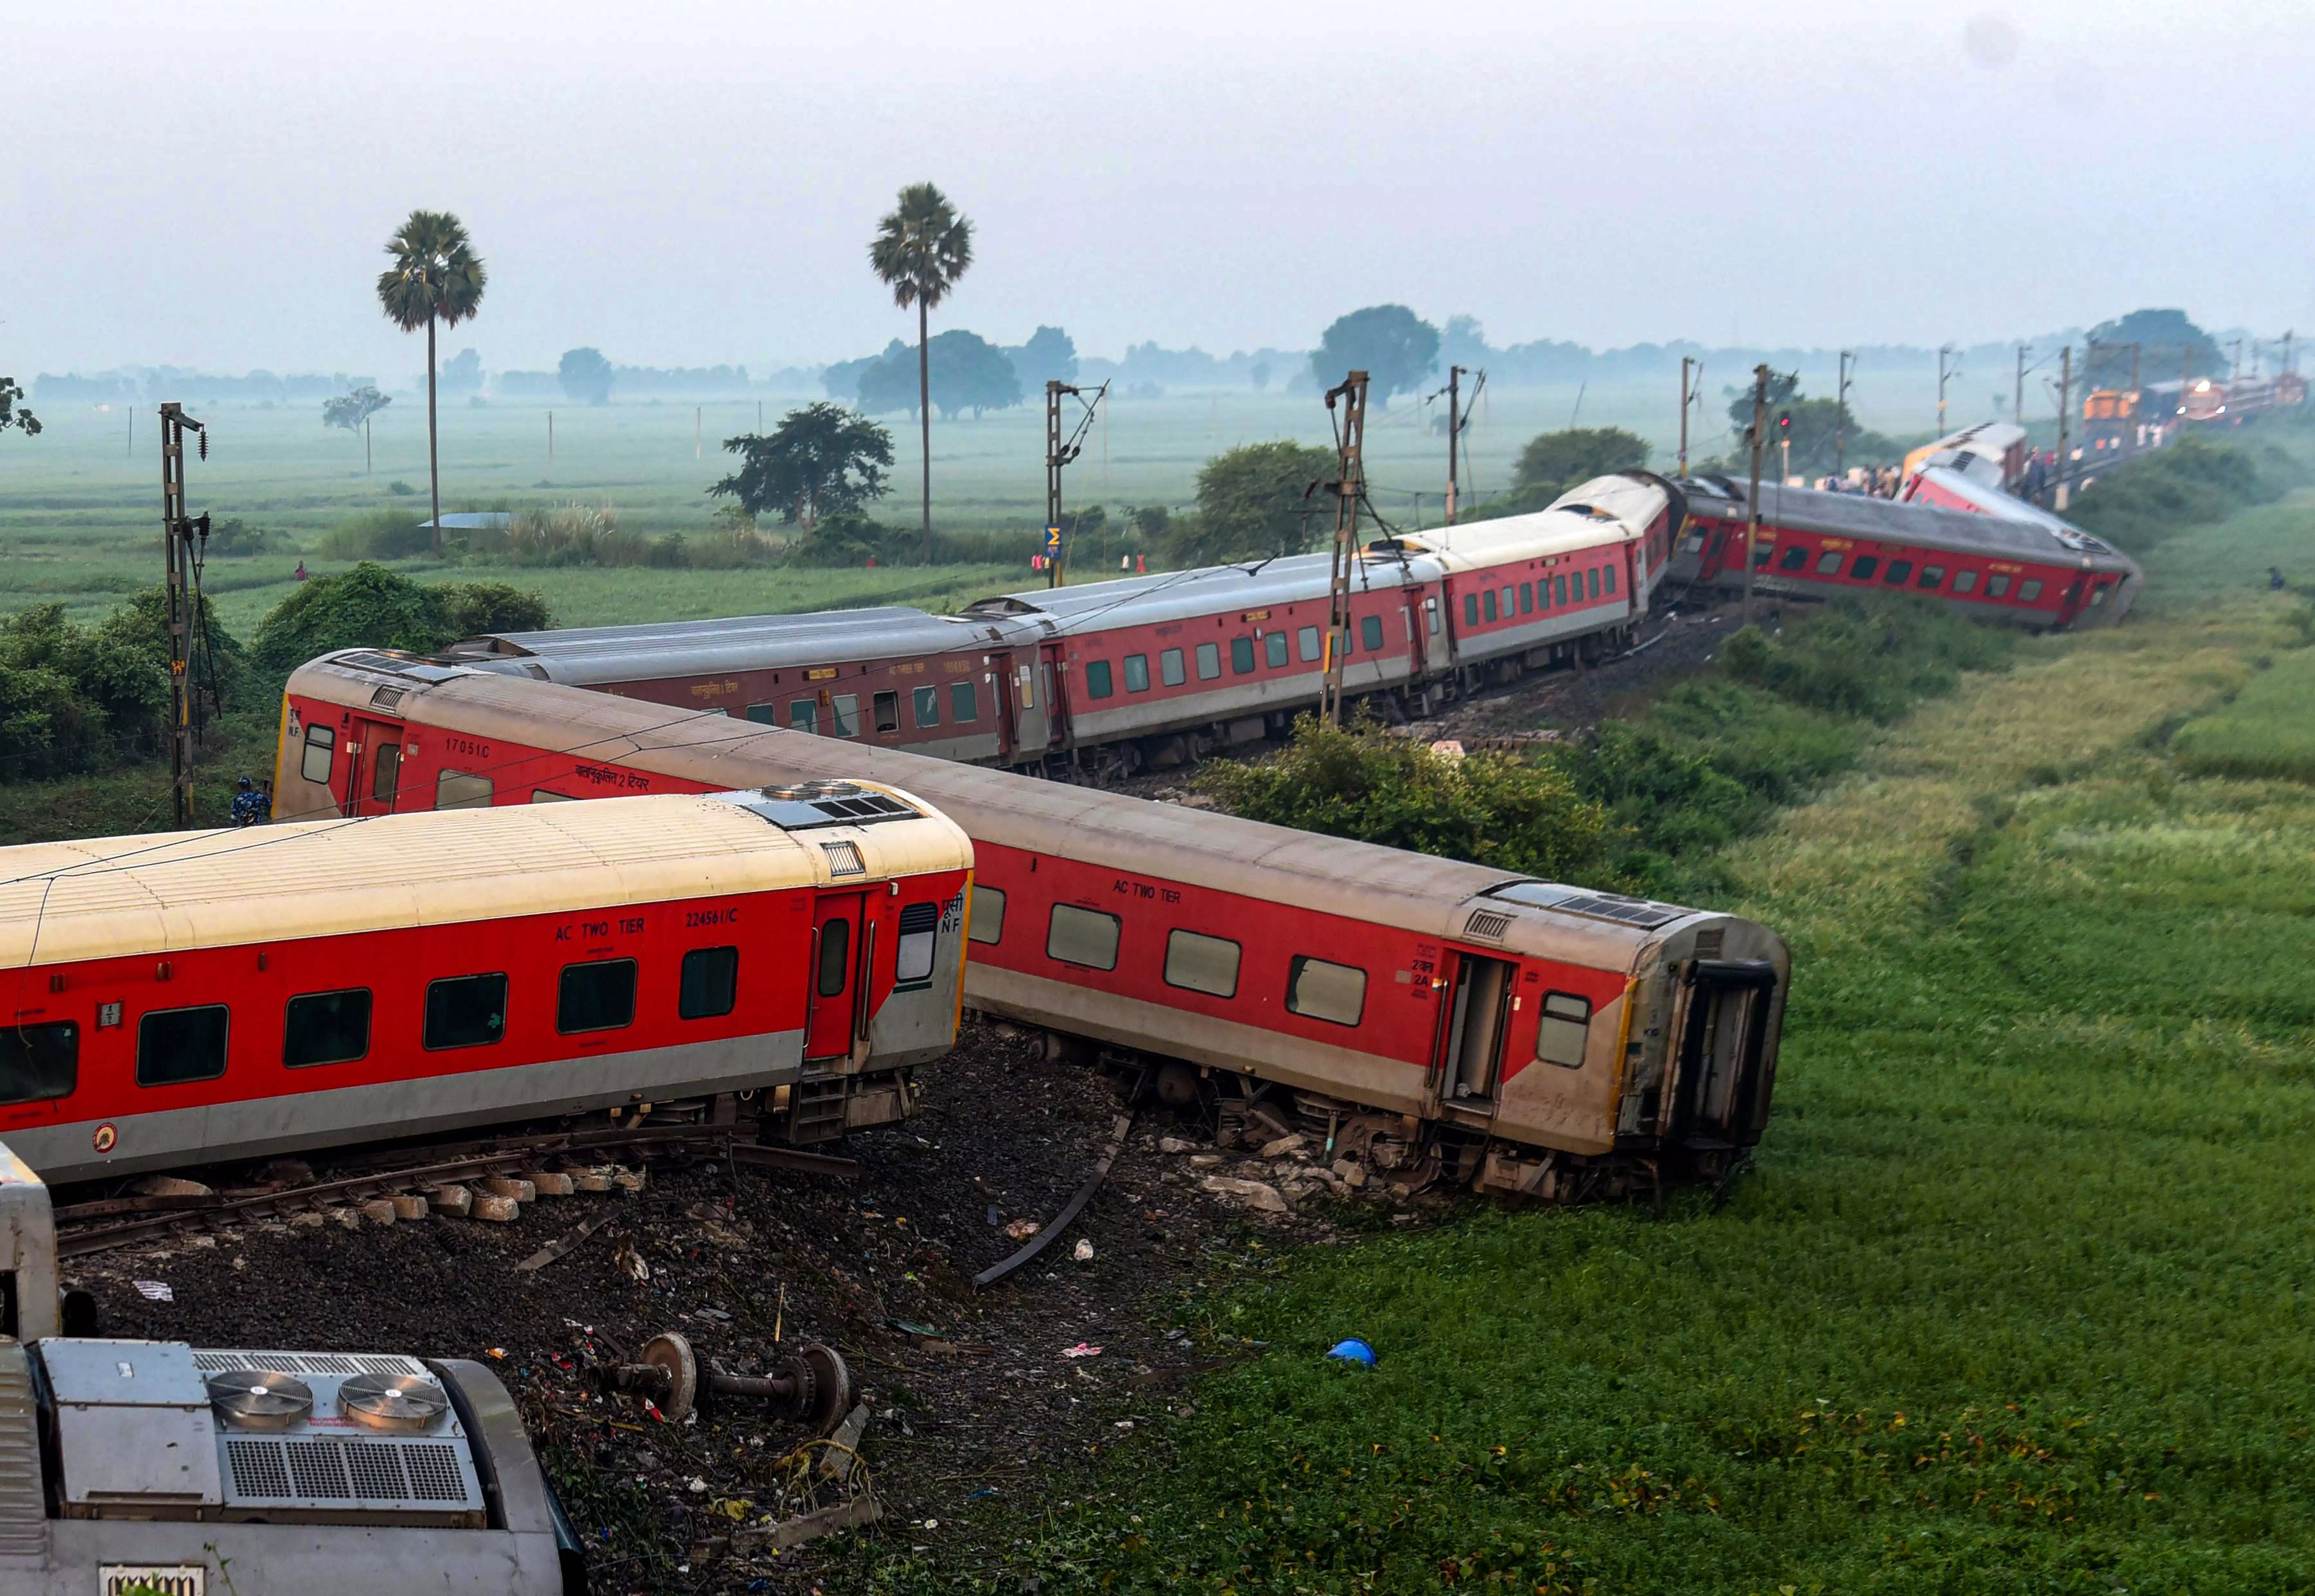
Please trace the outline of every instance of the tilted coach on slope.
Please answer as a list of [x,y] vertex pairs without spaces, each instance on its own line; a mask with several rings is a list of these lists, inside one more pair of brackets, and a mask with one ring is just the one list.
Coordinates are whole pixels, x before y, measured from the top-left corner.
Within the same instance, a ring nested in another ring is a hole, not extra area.
[[1724,1174],[1760,1137],[1769,1112],[1790,960],[1772,932],[1743,918],[1526,879],[1506,872],[857,743],[373,650],[326,655],[297,670],[288,684],[277,771],[277,814],[285,820],[465,805],[532,805],[608,794],[787,788],[847,775],[913,794],[962,826],[975,848],[964,992],[972,1007],[1042,1028],[1066,1051],[1150,1070],[1160,1096],[1229,1120],[1307,1127],[1335,1148],[1367,1150],[1379,1166],[1435,1167],[1496,1189],[1570,1199]]

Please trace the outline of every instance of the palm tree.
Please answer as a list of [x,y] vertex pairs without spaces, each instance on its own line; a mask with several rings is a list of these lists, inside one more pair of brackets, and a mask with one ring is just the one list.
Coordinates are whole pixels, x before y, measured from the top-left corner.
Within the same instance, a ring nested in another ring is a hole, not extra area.
[[386,315],[404,332],[416,332],[422,324],[427,334],[428,411],[433,553],[442,553],[436,393],[437,324],[453,327],[476,315],[486,282],[485,264],[473,251],[464,226],[453,214],[414,209],[385,247],[394,264],[378,277],[377,293]]
[[868,249],[873,270],[892,290],[897,305],[904,309],[913,305],[919,312],[919,409],[923,468],[923,539],[926,563],[934,560],[930,517],[928,310],[940,304],[971,263],[971,223],[961,216],[936,186],[926,182],[901,189],[895,209],[883,218]]

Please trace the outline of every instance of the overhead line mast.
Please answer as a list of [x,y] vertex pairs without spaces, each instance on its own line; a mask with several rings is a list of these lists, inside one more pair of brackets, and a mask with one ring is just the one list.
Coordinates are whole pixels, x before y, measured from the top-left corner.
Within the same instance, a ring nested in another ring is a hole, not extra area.
[[210,524],[208,514],[186,515],[183,437],[188,429],[198,435],[200,457],[206,459],[208,441],[205,425],[184,413],[181,404],[171,401],[161,405],[166,617],[170,649],[170,733],[173,828],[182,830],[191,827],[193,738],[199,706],[193,675],[194,626],[201,627],[201,652],[214,686],[214,659],[207,640],[207,617],[202,609],[199,583]]
[[1328,391],[1324,401],[1332,417],[1340,401],[1344,408],[1337,421],[1338,478],[1329,485],[1336,499],[1335,526],[1331,553],[1329,615],[1320,710],[1323,720],[1333,726],[1341,724],[1344,666],[1350,642],[1350,587],[1356,557],[1356,525],[1359,508],[1366,494],[1362,447],[1370,375],[1364,370],[1351,370],[1344,383]]
[[[1061,521],[1062,468],[1079,457],[1098,407],[1104,402],[1108,384],[1104,382],[1086,399],[1087,389],[1050,378],[1046,386],[1047,432],[1046,474],[1047,500],[1047,572],[1050,589],[1065,585],[1068,553]],[[1061,396],[1076,396],[1083,405],[1083,413],[1066,439],[1061,431]]]

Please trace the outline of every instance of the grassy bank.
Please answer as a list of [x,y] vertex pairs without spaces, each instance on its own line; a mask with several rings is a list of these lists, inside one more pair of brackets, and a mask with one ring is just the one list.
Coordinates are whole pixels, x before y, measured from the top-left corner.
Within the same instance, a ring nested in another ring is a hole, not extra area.
[[[2219,770],[2219,749],[2271,751],[2315,722],[2315,663],[2296,597],[2252,591],[2274,545],[2315,533],[2315,507],[2294,499],[2174,536],[2150,558],[2151,597],[2167,570],[2198,572],[2230,604],[2154,605],[2123,630],[2022,643],[2007,674],[1977,673],[1888,725],[1851,718],[1831,745],[1814,718],[1761,733],[1780,759],[1816,741],[1832,785],[1698,859],[1718,874],[1726,902],[1787,935],[1797,972],[1774,1117],[1757,1166],[1718,1210],[1694,1194],[1655,1212],[1466,1207],[1433,1227],[1225,1269],[1175,1313],[1205,1347],[1266,1341],[1261,1359],[1194,1385],[1187,1419],[1153,1404],[1132,1440],[1038,1515],[996,1516],[920,1539],[1011,1542],[1003,1557],[862,1546],[846,1589],[1358,1592],[1468,1589],[1554,1592],[2221,1592],[2315,1589],[2315,1412],[2302,1302],[2315,1253],[2301,1217],[2315,1165],[2315,791],[2301,781]],[[1726,683],[1674,689],[1637,719],[1743,746],[1745,716],[1712,714]],[[1371,1339],[1383,1361],[1365,1372],[1322,1358],[1346,1334]]]
[[[1776,1119],[1759,1168],[1717,1213],[1697,1199],[1647,1211],[1476,1210],[1434,1231],[1303,1255],[1260,1290],[1222,1288],[1194,1307],[1204,1334],[1268,1341],[1266,1357],[1199,1390],[1199,1409],[1113,1467],[1101,1496],[1047,1522],[1028,1560],[1051,1590],[1711,1592],[2200,1592],[2315,1589],[2315,1415],[2302,1299],[2315,1253],[2299,1217],[2315,1167],[2314,1004],[2302,985],[2315,940],[2315,795],[2301,785],[2193,777],[2160,744],[2163,731],[2241,687],[2282,640],[2264,608],[2078,638],[2004,678],[1979,678],[1874,744],[1852,776],[1726,856],[1745,910],[1787,932],[1798,971]],[[1382,1352],[1372,1373],[1326,1363],[1324,1347],[1357,1333]],[[934,1579],[888,1566],[883,1583]]]

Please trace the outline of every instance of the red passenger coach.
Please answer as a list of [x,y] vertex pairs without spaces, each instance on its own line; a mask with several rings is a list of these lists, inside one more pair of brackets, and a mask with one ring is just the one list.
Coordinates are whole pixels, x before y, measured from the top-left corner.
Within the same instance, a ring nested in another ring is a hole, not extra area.
[[[1758,538],[1751,552],[1754,582],[1764,590],[1818,598],[1839,592],[1905,590],[1983,620],[2038,629],[2075,628],[2118,624],[2133,602],[2143,580],[2133,560],[2053,515],[2000,493],[1973,510],[1948,509],[1933,503],[1763,484]],[[1690,518],[1679,574],[1710,586],[1741,588],[1748,515],[1743,485],[1712,476],[1685,483]]]
[[842,784],[805,793],[673,796],[39,845],[0,850],[10,1028],[0,1031],[0,1136],[48,1180],[64,1181],[622,1107],[743,1094],[786,1100],[777,1117],[800,1139],[900,1113],[908,1071],[953,1044],[971,847],[955,827],[903,794]]
[[[1161,1097],[1254,1124],[1305,1125],[1336,1145],[1372,1146],[1382,1165],[1433,1158],[1465,1180],[1546,1196],[1579,1196],[1723,1171],[1761,1136],[1768,1113],[1790,961],[1771,931],[1738,918],[1529,880],[1512,873],[984,768],[948,763],[366,651],[313,661],[289,680],[276,809],[288,818],[361,802],[320,758],[307,781],[301,727],[333,727],[393,696],[393,723],[368,718],[365,738],[487,752],[496,781],[487,801],[515,805],[615,790],[712,790],[813,781],[853,768],[918,794],[962,827],[975,846],[965,999],[976,1008],[1041,1027],[1070,1051],[1151,1068]],[[468,802],[476,792],[437,783],[402,786],[402,802]]]
[[[950,617],[894,608],[486,635],[457,643],[442,662],[727,715],[829,738],[971,763],[1078,775],[1175,762],[1215,746],[1274,737],[1320,698],[1329,610],[1329,556],[1301,555],[990,597]],[[1644,472],[1587,481],[1546,510],[1378,541],[1357,553],[1348,631],[1337,644],[1351,696],[1385,698],[1418,715],[1470,688],[1626,645],[1670,561],[1684,507],[1678,489]]]

